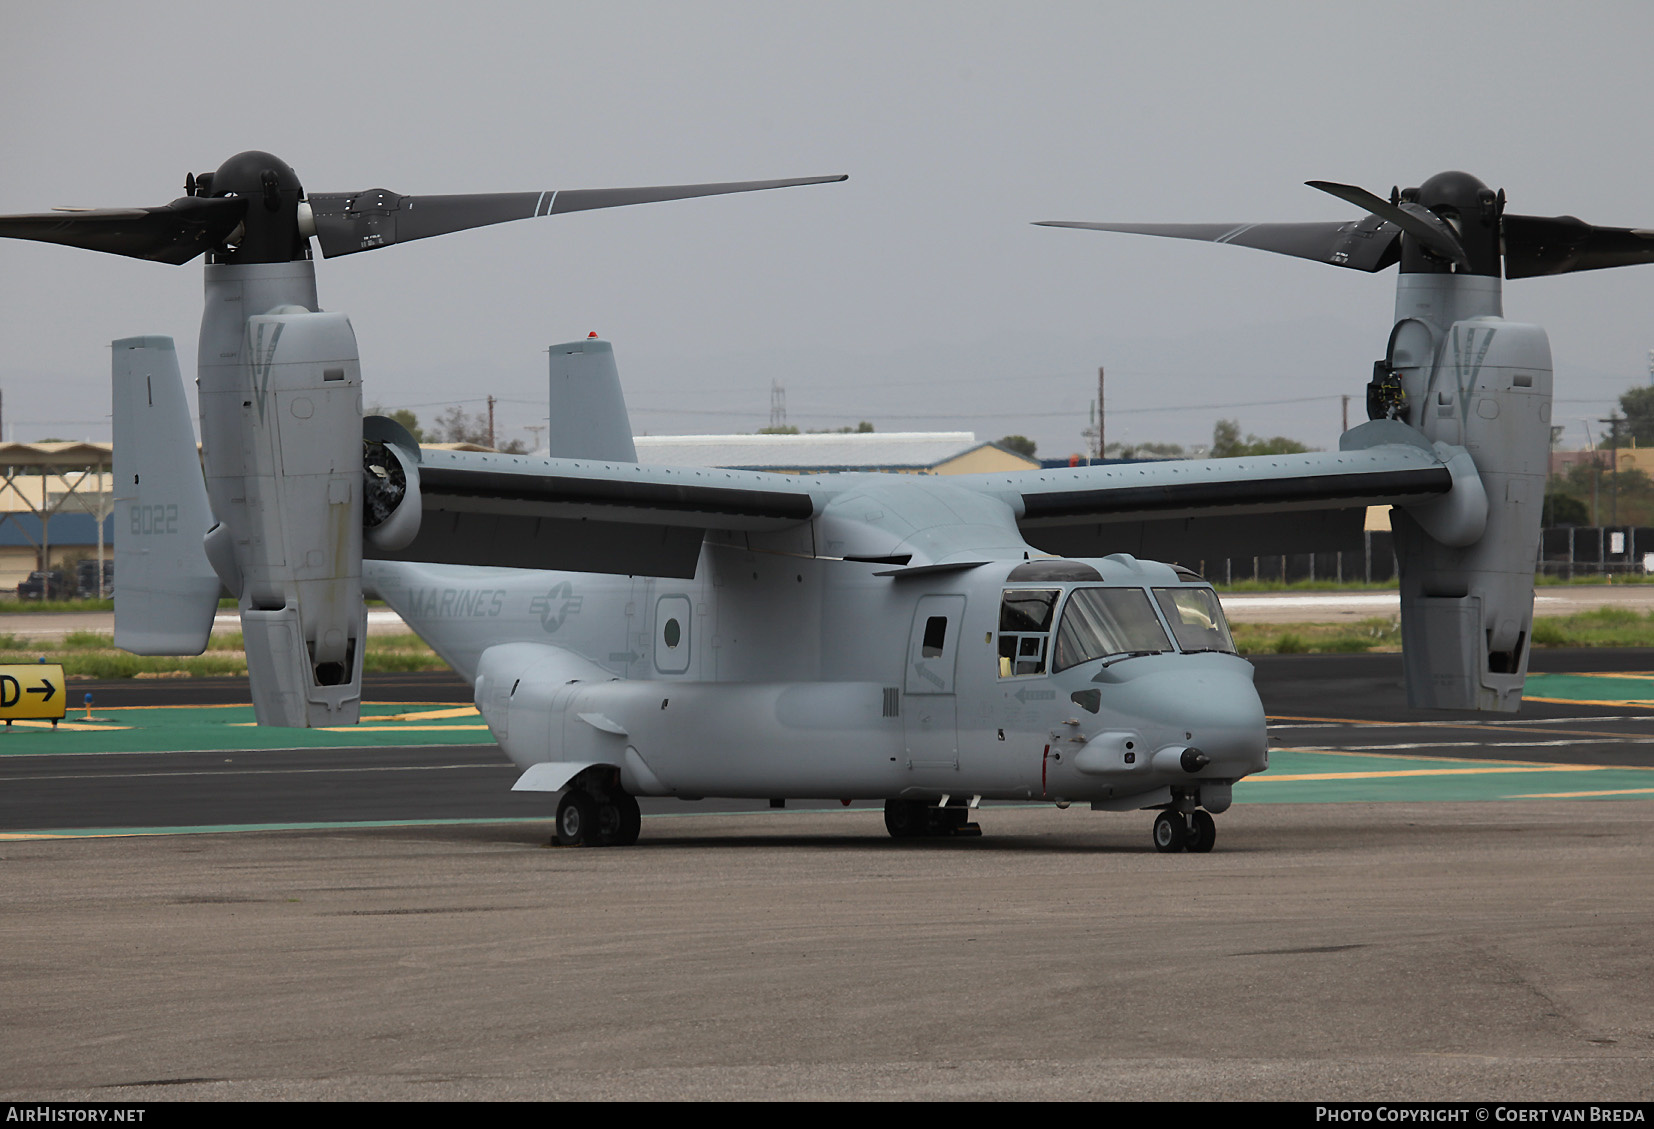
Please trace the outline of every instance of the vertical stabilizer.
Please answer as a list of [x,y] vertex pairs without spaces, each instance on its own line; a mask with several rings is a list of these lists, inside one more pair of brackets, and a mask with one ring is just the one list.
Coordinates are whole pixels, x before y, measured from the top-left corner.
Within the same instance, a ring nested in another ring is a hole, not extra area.
[[212,520],[173,339],[166,337],[134,337],[112,342],[112,381],[115,554],[117,569],[115,645],[134,654],[198,655],[206,648],[220,592],[220,580],[209,563],[202,543]]
[[637,462],[632,431],[610,342],[590,338],[550,347],[550,407],[547,451],[551,457]]

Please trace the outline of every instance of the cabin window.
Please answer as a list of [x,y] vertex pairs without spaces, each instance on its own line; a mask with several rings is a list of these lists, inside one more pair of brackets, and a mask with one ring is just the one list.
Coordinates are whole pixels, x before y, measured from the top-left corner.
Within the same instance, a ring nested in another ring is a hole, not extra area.
[[1055,589],[1004,589],[1000,616],[999,657],[999,677],[1005,677],[1046,674],[1050,634],[1054,610],[1061,590]]
[[1216,595],[1211,588],[1156,588],[1155,596],[1176,637],[1180,649],[1185,652],[1213,651],[1235,653],[1235,647]]
[[1142,588],[1116,588],[1086,587],[1075,590],[1064,609],[1056,644],[1055,669],[1060,670],[1094,659],[1127,654],[1152,654],[1173,650],[1172,644],[1155,613],[1147,594]]
[[946,640],[947,616],[932,616],[927,619],[922,642],[922,658],[937,658],[943,656]]

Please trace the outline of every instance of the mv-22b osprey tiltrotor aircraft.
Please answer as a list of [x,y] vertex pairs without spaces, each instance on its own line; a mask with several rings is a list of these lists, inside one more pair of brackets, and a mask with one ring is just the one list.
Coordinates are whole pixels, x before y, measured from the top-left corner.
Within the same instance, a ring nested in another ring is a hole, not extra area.
[[199,653],[222,585],[238,596],[259,722],[300,727],[349,723],[358,718],[366,590],[378,593],[464,677],[499,744],[524,770],[516,788],[560,793],[555,834],[567,844],[629,844],[640,833],[637,796],[884,799],[888,831],[899,837],[965,833],[980,798],[1160,810],[1152,836],[1159,850],[1209,850],[1236,781],[1267,766],[1265,714],[1209,584],[1169,561],[1337,548],[1358,536],[1366,505],[1395,505],[1409,701],[1427,707],[1515,711],[1523,688],[1550,413],[1551,361],[1542,330],[1502,320],[1499,279],[1654,261],[1654,241],[1641,232],[1504,214],[1504,199],[1465,173],[1444,173],[1387,201],[1357,189],[1318,184],[1368,213],[1350,224],[1080,226],[1236,243],[1371,271],[1400,262],[1396,323],[1368,390],[1370,421],[1344,434],[1338,452],[930,478],[852,474],[815,477],[638,465],[609,344],[595,339],[553,348],[552,458],[422,450],[395,422],[363,415],[357,347],[347,318],[318,309],[310,239],[329,257],[510,219],[811,181],[474,196],[407,197],[380,190],[306,197],[290,167],[254,151],[186,184],[189,195],[161,208],[0,217],[0,233],[175,263],[208,254],[199,368],[203,484],[171,339],[136,337],[113,345],[119,645],[140,653]]

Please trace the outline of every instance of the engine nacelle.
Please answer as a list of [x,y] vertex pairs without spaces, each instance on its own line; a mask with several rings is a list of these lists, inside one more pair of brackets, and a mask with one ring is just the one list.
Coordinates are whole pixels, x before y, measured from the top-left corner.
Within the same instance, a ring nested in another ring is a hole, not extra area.
[[1550,435],[1552,373],[1549,343],[1540,327],[1485,316],[1460,319],[1439,336],[1421,319],[1398,322],[1387,364],[1407,389],[1406,420],[1428,440],[1469,452],[1485,498],[1485,528],[1473,541],[1444,532],[1474,524],[1448,499],[1391,512],[1401,576],[1402,625],[1409,703],[1416,707],[1514,712],[1520,705],[1531,638],[1533,591]]
[[[255,713],[260,724],[296,726],[351,724],[358,720],[365,614],[361,596],[362,518],[362,418],[359,363],[353,330],[346,316],[287,304],[242,319],[241,333],[231,338],[226,316],[204,318],[200,391],[205,472],[219,529],[211,556],[239,598]],[[310,264],[289,264],[286,268],[209,266],[208,300],[256,301],[260,289],[290,280],[264,279],[261,274]]]

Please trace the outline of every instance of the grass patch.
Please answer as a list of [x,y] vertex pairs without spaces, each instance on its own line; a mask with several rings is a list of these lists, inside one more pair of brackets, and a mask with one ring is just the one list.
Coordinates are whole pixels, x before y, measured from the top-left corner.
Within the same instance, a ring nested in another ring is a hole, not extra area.
[[1568,616],[1548,617],[1534,621],[1533,645],[1543,647],[1654,647],[1654,613],[1643,614],[1631,609],[1603,608]]
[[1362,653],[1373,651],[1396,651],[1400,649],[1399,621],[1389,618],[1375,617],[1348,624],[1301,624],[1279,625],[1247,623],[1231,623],[1231,630],[1238,650],[1243,654]]
[[[74,632],[59,641],[32,642],[14,635],[0,635],[0,665],[32,665],[40,661],[62,665],[67,678],[109,680],[148,677],[212,677],[245,676],[247,668],[243,638],[238,632],[212,636],[206,652],[198,656],[137,656],[114,648],[112,636],[93,632]],[[446,664],[415,634],[369,635],[363,668],[368,673],[405,672],[447,669]]]
[[1398,582],[1394,577],[1381,581],[1346,580],[1341,582],[1331,578],[1312,580],[1284,581],[1277,579],[1251,579],[1237,580],[1227,584],[1207,576],[1207,579],[1220,594],[1272,592],[1375,591],[1395,590]]
[[[1231,628],[1238,649],[1243,655],[1272,654],[1392,652],[1402,648],[1399,620],[1376,618],[1354,624],[1272,624],[1232,623]],[[1547,617],[1534,620],[1531,646],[1548,648],[1635,647],[1654,648],[1654,612],[1645,613],[1623,608],[1604,608],[1567,616]]]
[[1638,586],[1654,584],[1654,574],[1634,572],[1621,572],[1609,574],[1598,574],[1568,578],[1542,574],[1535,576],[1535,587],[1574,586],[1589,586],[1594,587],[1628,585]]
[[0,613],[7,614],[32,613],[93,612],[114,611],[114,602],[112,598],[104,599],[39,601],[11,599],[0,600]]

